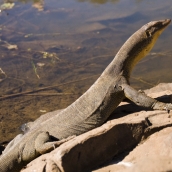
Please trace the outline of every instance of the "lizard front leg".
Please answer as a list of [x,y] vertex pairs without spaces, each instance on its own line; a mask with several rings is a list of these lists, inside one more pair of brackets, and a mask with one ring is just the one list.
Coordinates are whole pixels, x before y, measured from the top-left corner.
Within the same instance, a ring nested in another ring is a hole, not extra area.
[[35,141],[35,147],[36,151],[40,153],[40,154],[44,154],[53,150],[57,147],[64,143],[65,142],[69,141],[70,140],[76,136],[71,136],[67,138],[57,141],[51,141],[50,136],[48,132],[41,132],[37,137]]
[[172,111],[172,104],[170,103],[166,103],[160,102],[148,96],[144,93],[141,93],[136,90],[129,85],[127,84],[122,84],[121,86],[123,91],[124,91],[125,96],[130,100],[136,104],[143,107],[151,108],[155,110],[167,110],[169,112],[171,109]]

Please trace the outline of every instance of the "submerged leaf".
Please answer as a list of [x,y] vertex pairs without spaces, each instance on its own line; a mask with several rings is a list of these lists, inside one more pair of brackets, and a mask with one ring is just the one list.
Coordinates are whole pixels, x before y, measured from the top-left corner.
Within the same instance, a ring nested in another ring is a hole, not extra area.
[[5,3],[0,6],[0,10],[12,9],[14,7],[15,3]]
[[7,47],[9,50],[17,50],[18,49],[17,45],[8,44]]
[[41,63],[39,62],[38,61],[37,66],[42,67],[46,64],[45,63]]

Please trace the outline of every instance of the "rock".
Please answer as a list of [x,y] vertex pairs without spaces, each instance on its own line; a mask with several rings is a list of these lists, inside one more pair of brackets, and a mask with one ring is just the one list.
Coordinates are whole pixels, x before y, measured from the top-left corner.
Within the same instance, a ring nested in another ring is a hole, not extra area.
[[[145,91],[145,92],[147,95],[162,101],[165,102],[172,103],[172,93],[171,95],[172,91],[172,83],[161,83],[156,86],[150,89],[146,90]],[[161,99],[159,98],[156,97],[161,97]]]
[[144,142],[140,144],[132,151],[121,161],[117,163],[113,162],[105,167],[103,167],[100,169],[93,171],[96,172],[114,171],[117,172],[156,172],[160,171],[167,172],[172,171],[172,127],[168,127],[152,135]]
[[[168,169],[172,170],[170,159],[172,155],[172,151],[170,150],[172,141],[172,126],[172,113],[169,114],[164,111],[149,111],[128,103],[121,103],[115,112],[115,116],[121,117],[117,119],[111,118],[112,119],[100,127],[79,136],[63,144],[50,153],[41,156],[29,163],[26,168],[21,171],[24,172],[33,172],[31,171],[40,172],[78,172],[89,171],[102,164],[110,160],[114,157],[125,151],[128,151],[135,148],[130,154],[125,156],[123,160],[110,165],[106,164],[106,167],[100,168],[95,172],[114,171],[138,171],[142,170],[151,171],[156,171],[160,170],[160,163],[163,162],[165,166],[161,169]],[[151,90],[154,97],[163,98],[166,102],[172,93],[172,84],[161,84]],[[169,89],[165,91],[159,87],[167,88]],[[150,95],[151,95],[147,89],[145,92]]]
[[125,168],[127,169],[123,172],[146,172],[155,172],[160,171],[167,172],[172,171],[172,127],[171,127],[161,130],[161,131],[154,134],[145,142],[136,147],[124,160],[124,161],[129,162],[133,164],[131,168],[129,169]]

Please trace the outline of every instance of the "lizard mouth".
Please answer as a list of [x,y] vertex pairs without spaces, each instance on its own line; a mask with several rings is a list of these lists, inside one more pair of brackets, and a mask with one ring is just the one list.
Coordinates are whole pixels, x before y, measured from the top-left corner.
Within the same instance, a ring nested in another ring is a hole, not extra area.
[[165,19],[164,21],[163,19],[162,26],[164,27],[168,26],[170,24],[171,20],[172,19]]
[[[160,31],[160,35],[166,27],[170,24],[171,20],[172,19],[164,19],[166,20],[161,20],[157,23],[158,24],[154,26],[157,28],[156,30],[155,28],[155,32],[157,30],[159,33]],[[159,28],[160,29],[158,29],[158,28]]]
[[143,26],[148,37],[155,35],[158,35],[158,37],[169,24],[170,24],[171,20],[172,19],[164,19],[166,20],[153,21],[149,23],[147,23],[147,24]]
[[163,30],[170,24],[171,20],[172,19],[166,19],[164,20],[160,20],[156,22],[157,21],[153,22],[153,26],[152,24],[153,28],[156,28],[155,31],[158,30],[156,31],[161,30]]
[[143,26],[144,30],[150,32],[151,36],[153,33],[160,32],[161,32],[170,24],[171,20],[172,19],[164,19],[166,20],[152,21]]

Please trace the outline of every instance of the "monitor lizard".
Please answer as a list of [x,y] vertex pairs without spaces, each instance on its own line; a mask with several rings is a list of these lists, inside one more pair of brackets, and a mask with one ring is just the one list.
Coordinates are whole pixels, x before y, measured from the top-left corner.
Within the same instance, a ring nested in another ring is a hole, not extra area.
[[66,108],[60,111],[55,111],[51,117],[45,120],[37,120],[41,123],[31,126],[29,130],[24,135],[20,134],[10,143],[0,157],[0,171],[3,172],[10,172],[8,171],[18,172],[29,162],[42,154],[49,152],[63,143],[76,136],[91,130],[102,125],[112,113],[123,99],[127,98],[136,104],[140,106],[151,108],[155,110],[172,110],[172,104],[160,102],[154,99],[149,97],[145,94],[137,91],[129,85],[129,79],[133,68],[137,63],[140,60],[147,55],[154,45],[158,37],[169,24],[171,21],[169,18],[164,20],[154,21],[150,22],[143,26],[130,37],[119,50],[115,57],[96,81],[86,92],[73,103]]

